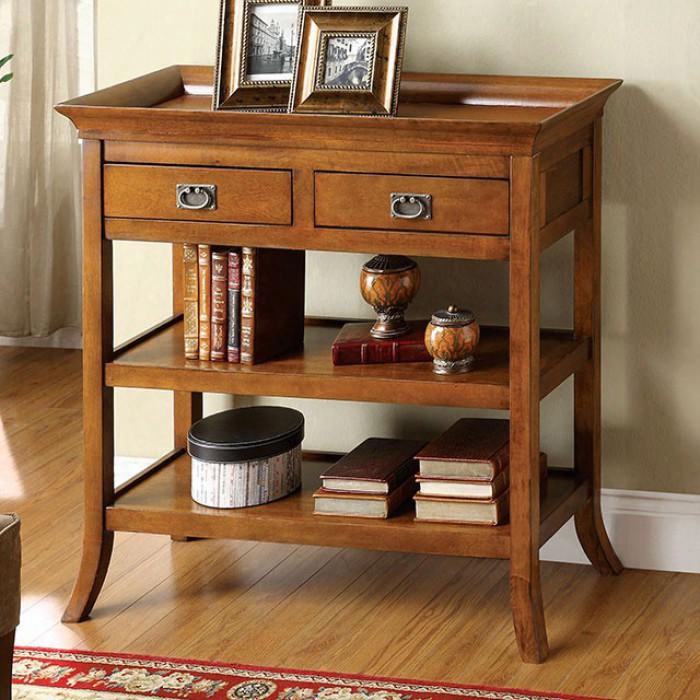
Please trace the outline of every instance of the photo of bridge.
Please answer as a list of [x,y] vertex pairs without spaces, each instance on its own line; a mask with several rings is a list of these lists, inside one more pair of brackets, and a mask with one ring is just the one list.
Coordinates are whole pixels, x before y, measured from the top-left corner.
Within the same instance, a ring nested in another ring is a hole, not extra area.
[[327,44],[324,83],[325,87],[337,87],[363,89],[369,89],[371,80],[371,63],[373,56],[373,42],[371,38],[364,36],[329,37]]

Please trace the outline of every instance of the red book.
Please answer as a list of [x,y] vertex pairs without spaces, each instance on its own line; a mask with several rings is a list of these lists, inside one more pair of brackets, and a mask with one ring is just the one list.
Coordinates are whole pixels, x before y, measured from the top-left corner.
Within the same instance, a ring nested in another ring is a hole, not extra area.
[[229,363],[240,363],[241,327],[241,254],[239,249],[228,252],[228,303],[229,309],[227,351],[227,358]]
[[409,323],[409,331],[402,336],[389,340],[378,340],[372,337],[370,333],[373,323],[357,323],[347,324],[343,327],[332,346],[333,365],[377,364],[415,362],[430,362],[432,359],[425,346],[424,337],[427,321],[414,321]]
[[211,325],[211,361],[225,361],[227,348],[228,292],[228,253],[224,250],[214,250],[211,257],[212,271],[212,302]]

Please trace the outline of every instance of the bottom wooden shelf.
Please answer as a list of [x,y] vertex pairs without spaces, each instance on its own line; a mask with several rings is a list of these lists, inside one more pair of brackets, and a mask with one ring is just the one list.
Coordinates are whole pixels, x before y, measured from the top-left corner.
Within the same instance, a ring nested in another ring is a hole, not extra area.
[[[510,525],[494,527],[414,522],[412,505],[408,504],[399,514],[387,520],[356,519],[313,515],[312,493],[320,485],[319,476],[330,462],[304,462],[303,489],[299,493],[274,503],[243,510],[217,510],[198,505],[190,499],[190,461],[188,455],[182,455],[160,471],[136,484],[107,509],[106,523],[109,530],[210,538],[221,538],[340,547],[464,556],[506,558],[510,556]],[[577,481],[569,470],[550,470],[549,489],[541,505],[541,539],[544,544],[588,499],[588,483]]]

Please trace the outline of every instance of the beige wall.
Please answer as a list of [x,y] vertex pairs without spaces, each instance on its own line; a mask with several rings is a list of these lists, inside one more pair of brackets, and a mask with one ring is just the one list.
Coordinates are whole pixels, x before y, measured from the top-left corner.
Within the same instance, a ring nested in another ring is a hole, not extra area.
[[[605,484],[610,487],[700,493],[700,275],[700,4],[686,0],[568,0],[404,0],[410,8],[407,67],[412,70],[623,77],[627,84],[612,100],[607,114],[604,225],[604,450]],[[212,63],[219,0],[98,0],[98,75],[102,86],[172,63]],[[348,449],[370,434],[428,434],[449,424],[455,412],[319,402],[300,402],[308,419],[310,448]],[[506,268],[500,264],[425,262],[427,284],[413,311],[424,314],[453,301],[472,307],[484,321],[504,321],[507,309]],[[168,253],[158,249],[144,257],[135,247],[120,247],[117,281],[121,310],[117,315],[117,334],[122,338],[167,311]],[[356,292],[356,275],[363,256],[311,254],[307,304],[310,313],[364,315],[368,313]],[[150,455],[168,439],[163,398],[120,397],[119,452]],[[544,256],[543,319],[552,326],[570,323],[570,247],[566,240]],[[558,462],[570,462],[571,388],[565,385],[543,404],[543,444]],[[332,289],[325,272],[333,266]]]

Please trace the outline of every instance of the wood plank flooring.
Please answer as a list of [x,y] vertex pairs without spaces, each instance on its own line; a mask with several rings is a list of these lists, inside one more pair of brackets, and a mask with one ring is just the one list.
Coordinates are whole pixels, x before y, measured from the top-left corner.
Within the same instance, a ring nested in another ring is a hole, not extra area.
[[503,562],[242,542],[202,541],[176,544],[164,537],[119,533],[110,572],[92,619],[81,625],[64,625],[59,622],[78,565],[81,521],[80,432],[81,428],[80,353],[72,351],[0,348],[0,510],[19,512],[23,520],[23,619],[17,635],[18,644],[190,657],[202,659],[518,687],[630,700],[700,698],[700,583],[697,576],[628,570],[618,579],[602,579],[586,566],[543,564],[544,595],[552,656],[540,667],[521,664],[514,640],[508,601],[507,565]]

